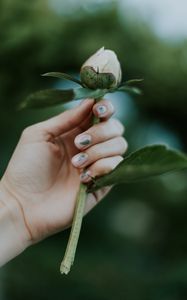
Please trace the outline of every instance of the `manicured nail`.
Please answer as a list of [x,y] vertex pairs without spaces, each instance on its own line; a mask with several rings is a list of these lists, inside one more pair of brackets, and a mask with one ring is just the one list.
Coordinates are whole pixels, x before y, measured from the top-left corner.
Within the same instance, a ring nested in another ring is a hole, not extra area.
[[91,136],[87,134],[83,134],[85,135],[80,135],[75,138],[75,144],[82,148],[83,147],[89,145],[91,142]]
[[91,179],[91,175],[90,171],[86,171],[86,169],[84,172],[80,174],[80,180],[84,182],[86,182],[90,180]]
[[105,114],[107,111],[107,107],[103,105],[98,105],[96,108],[96,110],[99,116],[101,116],[105,115]]
[[76,166],[80,166],[86,162],[88,158],[88,154],[86,153],[80,153],[76,155],[72,158],[72,163]]

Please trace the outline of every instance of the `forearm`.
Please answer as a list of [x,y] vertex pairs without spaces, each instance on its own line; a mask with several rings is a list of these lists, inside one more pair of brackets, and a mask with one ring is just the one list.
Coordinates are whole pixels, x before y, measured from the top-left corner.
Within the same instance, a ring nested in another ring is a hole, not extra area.
[[9,194],[3,186],[0,181],[0,266],[2,266],[22,252],[28,247],[29,243],[27,240],[27,234],[26,236],[25,226],[22,214],[20,209],[14,198]]

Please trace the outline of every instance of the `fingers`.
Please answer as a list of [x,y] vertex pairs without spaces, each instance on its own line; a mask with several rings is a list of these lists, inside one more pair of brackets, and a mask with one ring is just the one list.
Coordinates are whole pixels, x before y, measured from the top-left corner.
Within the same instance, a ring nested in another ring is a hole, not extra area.
[[80,134],[75,138],[74,142],[77,148],[81,150],[83,149],[87,149],[89,147],[104,141],[106,141],[112,138],[123,135],[124,130],[124,126],[116,119],[110,119],[110,120],[102,122],[98,124],[93,125],[93,126],[84,132]]
[[97,102],[93,107],[93,112],[95,116],[103,120],[107,120],[108,119],[113,115],[115,111],[114,107],[111,102],[103,99],[104,100],[100,100],[98,104]]
[[89,114],[85,120],[79,125],[79,129],[80,127],[81,131],[84,131],[90,127],[92,123],[92,113],[102,121],[106,121],[107,120],[112,116],[115,111],[113,106],[111,102],[106,100],[100,100],[99,103],[94,104],[92,109],[91,114]]
[[82,127],[84,127],[79,124],[83,123],[83,124],[88,122],[86,121],[85,123],[85,119],[89,120],[91,116],[91,114],[92,110],[94,114],[104,120],[109,118],[113,113],[114,109],[112,105],[109,101],[103,100],[102,100],[97,104],[93,105],[94,103],[94,99],[87,99],[82,101],[80,105],[74,108],[64,112],[46,121],[37,124],[42,130],[42,128],[49,133],[53,135],[53,137],[56,137],[78,126]]
[[98,177],[107,174],[117,167],[118,164],[122,161],[123,161],[123,157],[119,155],[119,156],[110,157],[101,159],[97,161],[90,166],[80,174],[80,180],[85,183],[86,183],[92,180],[92,178]]
[[36,131],[38,128],[38,132],[42,133],[46,138],[50,136],[51,134],[54,138],[76,127],[77,126],[91,113],[94,102],[94,99],[86,99],[78,106],[74,108],[64,112],[56,116],[45,121],[29,127],[29,131],[31,134],[32,128],[36,135]]
[[80,105],[74,108],[64,112],[54,117],[47,120],[28,127],[25,129],[23,134],[24,138],[30,137],[28,139],[40,141],[44,139],[47,140],[53,137],[57,137],[62,134],[78,126],[84,130],[86,130],[90,123],[92,113],[103,120],[107,120],[113,113],[114,109],[112,105],[109,101],[102,100],[98,103],[94,105],[94,99],[87,99],[82,101]]
[[79,153],[72,158],[72,162],[75,167],[80,168],[84,168],[100,159],[113,156],[121,155],[126,152],[127,147],[127,143],[125,139],[120,136],[92,146],[84,151]]

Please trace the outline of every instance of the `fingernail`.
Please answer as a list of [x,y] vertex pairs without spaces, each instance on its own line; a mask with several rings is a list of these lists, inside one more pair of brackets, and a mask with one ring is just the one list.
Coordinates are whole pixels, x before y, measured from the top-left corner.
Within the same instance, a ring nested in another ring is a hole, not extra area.
[[91,175],[90,171],[84,171],[84,172],[80,174],[80,180],[84,182],[86,182],[90,180],[91,178],[91,177],[90,173]]
[[88,158],[88,154],[86,153],[82,153],[75,155],[72,159],[72,163],[76,166],[80,166],[87,161]]
[[77,136],[75,139],[75,144],[77,144],[79,146],[83,147],[89,145],[91,142],[91,136],[87,134],[85,134],[83,135]]
[[103,105],[98,105],[96,108],[96,110],[99,116],[101,116],[105,115],[105,114],[107,111],[107,107]]

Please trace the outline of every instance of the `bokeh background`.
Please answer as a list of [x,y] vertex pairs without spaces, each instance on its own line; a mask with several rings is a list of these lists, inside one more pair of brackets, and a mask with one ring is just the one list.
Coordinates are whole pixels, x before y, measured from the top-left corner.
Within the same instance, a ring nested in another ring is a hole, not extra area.
[[[117,110],[116,114],[126,126],[126,134],[129,144],[129,152],[147,144],[163,143],[187,153],[187,98],[187,21],[186,17],[187,5],[186,0],[119,0],[112,1],[108,0],[34,0],[30,1],[20,0],[0,0],[0,156],[0,175],[2,176],[23,128],[35,122],[43,120],[63,110],[61,106],[54,108],[36,111],[17,111],[15,106],[31,92],[46,87],[68,87],[68,82],[40,77],[40,74],[50,71],[59,71],[71,73],[77,76],[81,65],[89,56],[102,46],[113,49],[117,54],[122,64],[124,79],[144,78],[143,88],[143,96],[134,98],[128,95],[119,94],[106,97],[112,100]],[[117,186],[97,208],[85,217],[74,267],[67,277],[59,275],[59,266],[64,253],[69,231],[63,232],[30,248],[0,270],[0,300],[40,299],[45,300],[53,299],[86,300],[187,300],[187,173],[183,171],[151,179],[140,183]]]

